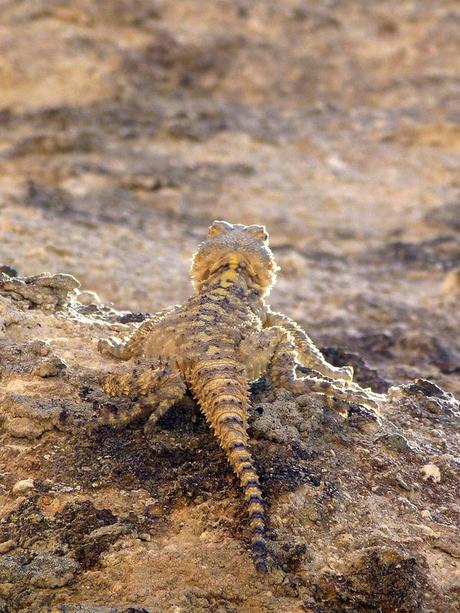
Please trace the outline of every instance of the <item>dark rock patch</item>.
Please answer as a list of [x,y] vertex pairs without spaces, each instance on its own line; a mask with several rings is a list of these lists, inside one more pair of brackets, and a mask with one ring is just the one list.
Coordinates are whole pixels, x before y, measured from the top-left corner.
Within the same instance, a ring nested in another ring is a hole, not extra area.
[[319,606],[316,610],[320,612],[371,612],[392,613],[397,610],[406,613],[413,613],[424,610],[424,591],[426,583],[426,571],[424,563],[416,558],[404,552],[393,549],[381,549],[362,553],[352,565],[347,573],[339,575],[331,573],[323,575],[315,590],[315,601]]

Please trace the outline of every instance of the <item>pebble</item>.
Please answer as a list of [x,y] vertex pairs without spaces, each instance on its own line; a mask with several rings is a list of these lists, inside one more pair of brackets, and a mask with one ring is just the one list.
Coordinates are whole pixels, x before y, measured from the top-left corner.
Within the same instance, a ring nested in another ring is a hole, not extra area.
[[443,282],[442,287],[442,294],[446,297],[453,295],[460,295],[460,269],[456,269],[449,272],[446,276]]
[[450,555],[454,558],[460,559],[460,545],[453,540],[451,540],[444,538],[440,538],[442,539],[437,540],[435,544],[436,548],[441,550]]
[[8,552],[14,548],[15,548],[16,544],[17,543],[13,540],[11,539],[0,543],[0,554],[3,554]]
[[432,528],[423,524],[414,524],[414,526],[426,536],[433,537],[437,537],[438,535]]
[[44,432],[44,428],[31,419],[24,417],[15,417],[8,420],[5,427],[6,431],[12,436],[16,438],[23,438],[32,439],[37,438]]
[[408,484],[398,475],[395,478],[396,481],[400,487],[407,491],[411,491],[412,489],[412,487]]
[[32,374],[39,377],[43,378],[54,377],[58,375],[67,368],[67,364],[60,358],[56,356],[43,360],[34,370]]
[[383,443],[386,447],[399,452],[409,452],[413,451],[406,438],[402,435],[398,433],[389,433],[381,436],[377,438],[377,442]]
[[15,483],[12,489],[12,493],[15,494],[19,494],[27,492],[34,489],[35,485],[34,484],[34,480],[31,478],[28,479],[20,480]]
[[47,552],[43,552],[38,554],[28,566],[27,569],[30,576],[30,584],[35,587],[48,589],[62,587],[66,585],[72,580],[78,569],[78,565],[73,559],[63,556],[64,557],[55,556]]
[[96,292],[88,290],[82,290],[77,295],[77,301],[84,305],[100,304],[101,301],[100,298]]
[[31,349],[32,351],[35,355],[44,357],[50,354],[51,350],[51,346],[47,341],[39,340],[41,339],[37,339],[31,342]]
[[420,469],[424,476],[423,477],[424,480],[430,480],[435,483],[439,483],[441,480],[441,473],[439,467],[434,464],[429,463],[425,465]]

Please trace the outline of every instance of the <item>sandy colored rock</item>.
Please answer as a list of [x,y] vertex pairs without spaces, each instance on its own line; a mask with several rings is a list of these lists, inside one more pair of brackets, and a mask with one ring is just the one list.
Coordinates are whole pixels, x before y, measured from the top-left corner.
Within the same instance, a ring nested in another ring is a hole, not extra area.
[[[215,2],[8,0],[1,5],[0,54],[0,543],[15,543],[0,556],[0,609],[22,613],[50,610],[62,613],[269,613],[383,611],[444,613],[457,607],[459,562],[458,443],[460,350],[458,292],[460,249],[458,74],[460,70],[457,4],[454,0],[318,2]],[[253,385],[249,433],[268,509],[271,574],[263,579],[252,570],[243,507],[233,475],[192,399],[170,409],[148,439],[139,424],[122,431],[92,428],[94,415],[123,401],[105,396],[99,382],[114,366],[97,354],[98,339],[128,334],[151,313],[189,296],[189,259],[213,218],[266,225],[282,272],[270,299],[272,306],[298,320],[334,365],[352,364],[359,384],[384,394],[390,387],[391,402],[377,419],[357,406],[340,414],[307,397],[295,398],[260,381]],[[36,376],[57,358],[67,365],[46,377]],[[26,475],[35,485],[23,495],[11,491]],[[422,471],[429,464],[439,468],[440,481]]]
[[37,423],[27,418],[13,417],[8,420],[5,426],[6,431],[12,436],[18,438],[28,438],[33,439],[39,437],[45,429]]
[[57,557],[46,554],[38,554],[27,568],[31,576],[30,580],[32,585],[39,588],[56,588],[64,586],[71,581],[78,567],[74,561],[65,557]]
[[423,480],[430,480],[435,483],[439,483],[441,480],[441,472],[438,466],[430,463],[422,466],[421,471],[423,474]]
[[6,553],[13,549],[16,545],[16,542],[12,539],[8,540],[1,543],[0,544],[0,554]]
[[34,480],[31,478],[27,478],[29,479],[25,479],[17,481],[13,486],[12,491],[13,494],[21,494],[29,492],[34,489]]
[[42,361],[41,363],[35,367],[32,373],[33,375],[44,378],[50,377],[54,377],[60,374],[67,366],[63,360],[56,356]]

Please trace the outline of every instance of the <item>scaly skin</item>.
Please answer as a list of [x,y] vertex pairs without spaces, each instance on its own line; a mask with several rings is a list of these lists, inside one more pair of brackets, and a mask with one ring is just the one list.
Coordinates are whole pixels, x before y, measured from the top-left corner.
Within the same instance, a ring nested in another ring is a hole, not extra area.
[[[362,404],[375,408],[385,397],[352,383],[353,367],[337,368],[328,363],[309,337],[297,324],[285,316],[271,311],[264,301],[275,279],[277,268],[268,245],[268,236],[262,226],[244,226],[216,220],[209,229],[208,239],[200,245],[193,258],[191,272],[195,293],[183,305],[169,308],[143,323],[126,342],[113,339],[99,341],[99,350],[104,354],[124,360],[134,359],[133,369],[120,375],[112,374],[104,380],[104,390],[111,395],[133,397],[131,408],[118,414],[110,413],[104,417],[106,424],[123,424],[139,416],[149,417],[146,427],[151,428],[160,416],[189,389],[199,404],[240,481],[248,507],[254,562],[258,570],[267,572],[265,545],[265,519],[261,489],[248,447],[247,424],[249,405],[248,387],[250,382],[267,372],[275,386],[288,388],[295,393],[319,394],[335,406],[337,401]],[[295,370],[298,363],[316,371],[310,376],[298,377]]]

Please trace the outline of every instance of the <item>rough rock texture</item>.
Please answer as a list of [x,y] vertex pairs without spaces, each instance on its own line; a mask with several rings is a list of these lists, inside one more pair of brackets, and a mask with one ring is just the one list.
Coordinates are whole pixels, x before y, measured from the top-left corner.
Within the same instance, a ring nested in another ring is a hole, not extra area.
[[[46,611],[80,613],[159,612],[447,612],[459,610],[460,579],[458,419],[460,391],[460,217],[459,12],[456,0],[365,2],[240,1],[58,0],[13,2],[3,1],[0,31],[0,313],[0,610],[8,613]],[[213,218],[267,225],[282,273],[271,298],[272,306],[298,319],[335,365],[353,363],[360,383],[382,392],[393,386],[391,406],[378,419],[356,406],[346,419],[307,397],[294,398],[261,382],[254,385],[251,436],[269,512],[272,573],[264,578],[252,571],[244,509],[235,479],[195,405],[189,400],[169,411],[148,441],[137,424],[124,431],[91,428],[91,418],[113,400],[103,394],[98,379],[113,366],[96,353],[98,338],[126,334],[149,313],[187,297],[189,257]]]

